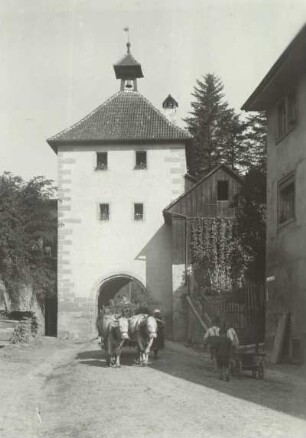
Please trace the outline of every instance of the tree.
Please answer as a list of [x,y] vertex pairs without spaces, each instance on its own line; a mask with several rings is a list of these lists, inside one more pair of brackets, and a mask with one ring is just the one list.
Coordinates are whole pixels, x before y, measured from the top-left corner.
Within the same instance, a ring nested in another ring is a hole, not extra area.
[[237,209],[236,218],[237,216],[237,230],[240,242],[247,259],[246,264],[247,269],[246,274],[251,280],[258,281],[263,281],[265,277],[265,252],[266,230],[266,178],[265,171],[259,167],[254,166],[245,174],[243,184],[240,192],[235,201]]
[[243,128],[239,118],[224,99],[223,91],[224,87],[222,82],[218,77],[213,74],[206,74],[202,81],[197,79],[192,96],[196,99],[191,103],[192,109],[189,117],[184,120],[190,133],[194,136],[194,141],[189,151],[187,151],[188,169],[191,174],[200,177],[218,164],[223,163],[227,164],[234,169],[239,163],[239,135],[241,135]]
[[191,104],[192,110],[189,117],[185,119],[189,131],[194,137],[193,144],[187,152],[188,172],[200,178],[216,165],[223,163],[244,175],[244,180],[241,192],[234,202],[237,209],[238,232],[240,243],[247,257],[247,273],[250,278],[260,280],[264,279],[265,265],[265,248],[266,158],[267,121],[265,113],[254,113],[243,119],[232,109],[224,99],[223,85],[220,79],[213,74],[206,74],[202,81],[198,79],[192,95],[195,99]]
[[267,128],[267,121],[265,113],[253,113],[247,117],[244,129],[241,136],[242,150],[240,164],[245,173],[242,188],[239,195],[236,200],[237,212],[238,230],[241,244],[247,257],[247,274],[250,279],[258,281],[264,281],[265,277],[265,251],[266,229],[266,182]]
[[259,112],[255,113],[251,113],[246,119],[243,131],[240,138],[241,142],[243,145],[242,150],[243,152],[241,158],[241,166],[246,170],[252,168],[256,168],[260,170],[264,173],[266,173],[267,147],[267,120],[265,112]]
[[0,268],[1,276],[12,300],[17,299],[19,294],[25,289],[30,289],[37,295],[47,295],[55,292],[56,276],[56,255],[55,251],[57,227],[55,200],[52,201],[55,189],[52,181],[48,180],[43,177],[36,177],[27,182],[20,177],[6,172],[0,178]]

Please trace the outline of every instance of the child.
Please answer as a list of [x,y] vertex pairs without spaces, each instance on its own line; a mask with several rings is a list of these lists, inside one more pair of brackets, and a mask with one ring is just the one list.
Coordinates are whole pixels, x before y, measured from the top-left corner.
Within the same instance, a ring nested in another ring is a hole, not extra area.
[[228,328],[226,333],[228,338],[230,339],[233,347],[235,347],[239,346],[239,340],[236,332],[234,328],[233,327],[229,327],[231,328]]
[[230,380],[229,375],[229,365],[231,349],[232,345],[231,340],[227,336],[225,328],[221,328],[219,332],[219,336],[216,345],[216,350],[217,367],[219,371],[219,379],[228,381]]
[[154,352],[154,359],[158,359],[158,351],[164,348],[164,331],[165,323],[163,318],[159,309],[155,309],[157,310],[154,310],[153,315],[156,320],[157,324],[157,336],[153,341],[152,348]]

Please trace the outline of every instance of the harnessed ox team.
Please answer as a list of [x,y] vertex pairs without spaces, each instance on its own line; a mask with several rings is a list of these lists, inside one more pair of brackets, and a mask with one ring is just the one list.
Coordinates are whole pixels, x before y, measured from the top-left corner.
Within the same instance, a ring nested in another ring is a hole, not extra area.
[[131,341],[137,348],[138,352],[136,362],[143,365],[147,365],[150,351],[154,339],[157,335],[157,324],[155,318],[146,314],[141,314],[135,315],[130,318],[123,316],[111,314],[105,314],[102,310],[97,317],[97,326],[98,334],[103,340],[104,346],[106,353],[106,362],[108,366],[120,367],[120,358],[122,349],[127,340]]
[[98,316],[97,321],[97,326],[98,334],[103,340],[104,345],[106,353],[106,362],[108,366],[115,366],[120,367],[120,357],[123,346],[125,342],[129,337],[128,332],[129,325],[128,318],[121,316],[119,318],[112,314],[108,315],[101,311]]
[[131,317],[129,321],[129,332],[131,340],[135,342],[137,346],[138,354],[137,362],[144,365],[148,365],[148,359],[151,347],[154,340],[157,336],[157,323],[155,317],[144,314],[139,314]]

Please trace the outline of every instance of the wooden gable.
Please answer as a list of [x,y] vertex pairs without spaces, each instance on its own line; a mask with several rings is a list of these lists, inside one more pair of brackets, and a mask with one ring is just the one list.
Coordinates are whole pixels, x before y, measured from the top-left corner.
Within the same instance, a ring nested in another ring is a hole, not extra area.
[[224,165],[219,165],[203,178],[184,194],[179,197],[163,210],[166,221],[171,220],[171,216],[194,217],[212,217],[223,216],[230,217],[235,216],[235,209],[231,206],[235,195],[239,192],[241,185],[241,179],[239,175]]

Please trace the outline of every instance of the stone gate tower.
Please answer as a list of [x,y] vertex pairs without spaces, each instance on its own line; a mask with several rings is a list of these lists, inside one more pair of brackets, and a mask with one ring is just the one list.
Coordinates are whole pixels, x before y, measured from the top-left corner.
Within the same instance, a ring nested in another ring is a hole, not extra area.
[[58,251],[58,335],[70,334],[77,337],[92,336],[95,330],[95,321],[99,303],[112,297],[124,284],[131,282],[136,283],[145,290],[152,305],[161,306],[171,327],[172,301],[171,247],[171,236],[168,226],[164,224],[162,212],[163,208],[184,191],[184,175],[186,171],[185,147],[190,139],[189,134],[173,124],[142,95],[138,92],[137,80],[143,77],[141,66],[130,53],[130,45],[128,42],[126,55],[114,66],[116,78],[120,80],[120,90],[88,115],[71,127],[48,139],[48,143],[58,156],[58,212],[59,216]]

